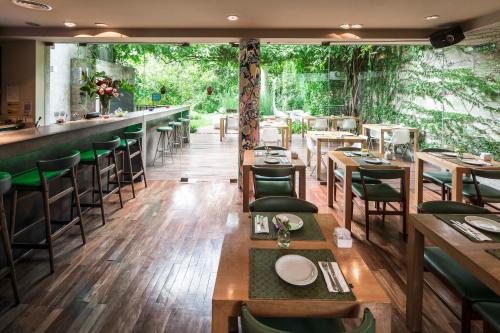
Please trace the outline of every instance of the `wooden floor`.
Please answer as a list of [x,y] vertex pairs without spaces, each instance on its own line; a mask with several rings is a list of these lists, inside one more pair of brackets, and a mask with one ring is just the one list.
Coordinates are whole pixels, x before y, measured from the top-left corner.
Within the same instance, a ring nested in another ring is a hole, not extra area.
[[[236,137],[229,137],[220,145],[217,134],[193,136],[191,147],[183,152],[182,160],[168,166],[151,168],[149,172],[149,187],[145,190],[141,185],[136,199],[132,199],[129,187],[125,192],[126,204],[120,210],[116,199],[111,199],[106,208],[108,223],[102,227],[97,210],[86,215],[87,244],[83,247],[77,227],[55,242],[56,272],[50,276],[46,251],[39,251],[16,265],[23,304],[13,308],[10,285],[7,279],[1,279],[0,298],[0,331],[11,332],[210,332],[211,298],[223,236],[223,229],[228,212],[241,212],[241,194],[236,185],[228,180],[235,177],[236,155]],[[362,222],[354,223],[355,245],[393,301],[392,332],[407,332],[405,325],[406,247],[399,234],[400,224],[389,217],[384,226],[377,218],[371,221],[371,242],[365,241]],[[424,332],[459,332],[459,321],[426,285],[424,293]],[[341,209],[337,204],[333,209],[326,207],[326,187],[309,176],[307,194],[308,199],[320,206],[320,212],[328,212],[338,216]],[[428,282],[440,291],[457,310],[457,301],[428,275]],[[304,156],[302,139],[295,136],[292,149]],[[355,207],[355,221],[364,221],[359,207]],[[188,176],[194,182],[180,183],[180,176]],[[480,325],[474,325],[474,331],[480,332]],[[427,199],[437,198],[437,195],[427,195]]]

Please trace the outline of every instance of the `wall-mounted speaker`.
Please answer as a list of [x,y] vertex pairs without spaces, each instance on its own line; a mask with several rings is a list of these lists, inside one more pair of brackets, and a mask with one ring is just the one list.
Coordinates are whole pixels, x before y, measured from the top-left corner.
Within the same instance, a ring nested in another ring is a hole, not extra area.
[[462,41],[465,37],[463,32],[459,25],[455,27],[451,28],[434,32],[428,37],[431,43],[434,48],[441,48],[450,46],[458,43]]

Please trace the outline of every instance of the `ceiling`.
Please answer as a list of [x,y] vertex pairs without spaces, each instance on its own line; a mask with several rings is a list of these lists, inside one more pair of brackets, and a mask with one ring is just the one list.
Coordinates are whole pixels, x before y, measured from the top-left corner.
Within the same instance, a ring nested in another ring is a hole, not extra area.
[[[255,0],[251,1],[233,0],[106,0],[38,0],[52,6],[53,10],[49,12],[34,11],[14,6],[10,0],[0,0],[0,37],[16,37],[45,39],[63,39],[80,35],[94,36],[105,31],[112,31],[134,38],[185,38],[189,37],[206,38],[236,38],[253,32],[261,34],[253,37],[277,38],[318,39],[336,39],[347,31],[338,28],[343,23],[356,23],[363,24],[363,29],[349,30],[356,37],[352,38],[339,37],[346,40],[373,39],[388,40],[400,38],[412,41],[425,39],[431,31],[456,24],[462,24],[468,30],[485,27],[500,21],[500,0],[377,0],[358,0],[354,1],[338,0]],[[94,22],[104,22],[110,26],[106,29],[95,29]],[[77,28],[67,28],[62,24],[68,20],[77,24]],[[226,20],[228,15],[238,15],[240,19],[234,22]],[[438,20],[425,20],[424,16],[441,15]],[[39,28],[29,27],[25,22],[33,22],[39,24]]]

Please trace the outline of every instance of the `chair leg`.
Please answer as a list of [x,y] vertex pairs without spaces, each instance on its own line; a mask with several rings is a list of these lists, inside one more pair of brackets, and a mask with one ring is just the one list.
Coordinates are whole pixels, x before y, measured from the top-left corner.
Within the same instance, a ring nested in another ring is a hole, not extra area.
[[382,222],[384,225],[385,221],[386,205],[386,204],[385,200],[383,203],[382,210]]
[[144,183],[144,185],[147,189],[147,182],[145,169],[144,165],[142,148],[140,144],[139,143],[138,148],[140,152],[139,156],[140,160],[140,166],[142,171],[142,175]]
[[99,163],[100,162],[96,161],[96,165],[94,167],[96,175],[97,184],[99,192],[98,191],[99,197],[100,207],[101,213],[102,223],[104,226],[106,222],[105,220],[104,205],[104,201],[102,187],[101,175]]
[[78,218],[79,216],[79,225],[83,244],[86,244],[86,240],[85,233],[83,226],[83,217],[80,204],[80,199],[78,193],[78,189],[75,172],[73,168],[71,171],[71,180],[73,188],[73,198],[75,202]]
[[[113,168],[117,182],[119,199],[121,208],[123,208],[123,203],[121,189],[121,185],[118,174],[118,170],[117,163],[116,154],[113,150],[112,157],[112,161],[114,164],[114,168]],[[132,186],[133,189],[133,179],[131,180]],[[132,172],[132,169],[129,170]]]
[[[127,159],[130,177],[130,181],[132,190],[133,198],[137,197],[136,196],[135,191],[134,181],[133,177],[134,175],[132,167],[132,161],[130,153],[130,147],[127,147],[124,158],[126,158]],[[164,158],[163,151],[162,154],[162,166],[163,164]],[[115,165],[116,167],[116,163],[115,161]]]
[[471,304],[465,300],[463,298],[462,300],[462,304],[461,325],[461,333],[470,333],[471,331],[472,310]]
[[403,223],[403,235],[405,242],[407,239],[407,221],[406,217],[407,217],[406,207],[403,201],[402,203],[401,201],[400,206],[403,213],[402,219]]
[[16,215],[17,207],[17,201],[18,191],[14,189],[13,191],[11,207],[10,226],[10,241],[12,244],[14,240],[15,228]]
[[441,186],[441,200],[444,200],[442,201],[446,200],[446,187],[443,183]]
[[55,273],[54,257],[52,240],[51,223],[50,209],[49,198],[49,194],[47,189],[44,189],[42,193],[45,219],[45,225],[46,239],[49,255],[50,269],[51,273]]
[[333,175],[333,200],[336,201],[337,191],[337,183],[336,179],[337,180],[335,175]]
[[[162,138],[164,135],[163,131],[162,133],[161,131],[160,134],[157,144],[154,157],[153,162],[153,166],[155,163],[157,158],[158,150],[160,147],[160,143],[162,142]],[[163,167],[163,163],[162,161],[162,165]]]
[[369,240],[369,202],[365,200],[365,227],[366,239]]
[[9,238],[4,207],[3,196],[0,196],[0,221],[1,225],[0,226],[2,233],[2,241],[4,249],[6,260],[9,266],[10,270],[10,275],[13,292],[16,304],[20,304],[20,299],[17,282],[15,270]]

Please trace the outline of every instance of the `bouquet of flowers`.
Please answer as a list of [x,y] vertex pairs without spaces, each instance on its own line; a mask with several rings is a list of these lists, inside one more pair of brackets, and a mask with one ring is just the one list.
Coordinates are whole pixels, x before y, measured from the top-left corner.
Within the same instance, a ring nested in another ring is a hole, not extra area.
[[120,88],[127,84],[119,80],[113,80],[111,76],[108,75],[104,72],[98,72],[92,75],[90,75],[83,71],[82,76],[83,85],[79,89],[90,97],[98,96],[101,106],[101,113],[106,116],[109,112],[109,105],[111,98],[120,96]]

